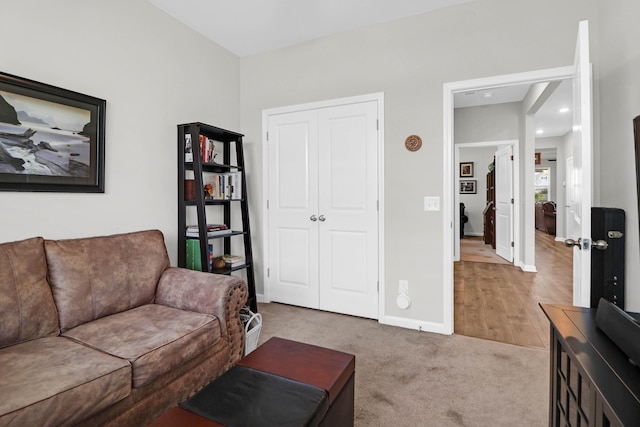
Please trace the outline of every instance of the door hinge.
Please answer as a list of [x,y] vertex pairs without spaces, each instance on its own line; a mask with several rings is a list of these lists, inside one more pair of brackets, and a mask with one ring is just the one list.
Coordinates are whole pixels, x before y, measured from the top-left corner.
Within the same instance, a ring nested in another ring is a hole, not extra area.
[[376,130],[379,130],[379,119],[376,119]]
[[269,140],[269,133],[267,130],[266,135],[266,142],[270,141]]
[[514,159],[514,155],[511,155],[510,158],[511,161],[515,160]]
[[514,204],[514,198],[511,199],[511,204]]
[[266,207],[268,211],[269,209],[269,200],[266,201]]
[[514,243],[513,240],[511,243],[511,247],[514,247]]
[[270,268],[267,268],[267,277],[270,277]]
[[377,200],[376,203],[376,208],[378,212],[379,210],[379,200]]
[[377,283],[377,292],[379,292],[379,280]]

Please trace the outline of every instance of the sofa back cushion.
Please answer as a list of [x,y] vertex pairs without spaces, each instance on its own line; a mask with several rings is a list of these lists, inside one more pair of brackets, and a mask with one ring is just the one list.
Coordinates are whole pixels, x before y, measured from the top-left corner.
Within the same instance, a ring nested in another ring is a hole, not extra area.
[[169,260],[162,233],[156,230],[152,230],[117,235],[66,240],[45,240],[45,248],[49,271],[49,279],[60,320],[60,329],[64,331],[87,322],[149,303],[154,301],[156,286],[162,273],[169,267]]
[[0,244],[0,348],[18,343],[48,336],[54,336],[59,333],[57,312],[49,285],[47,281],[47,267],[42,238],[38,237],[20,241]]

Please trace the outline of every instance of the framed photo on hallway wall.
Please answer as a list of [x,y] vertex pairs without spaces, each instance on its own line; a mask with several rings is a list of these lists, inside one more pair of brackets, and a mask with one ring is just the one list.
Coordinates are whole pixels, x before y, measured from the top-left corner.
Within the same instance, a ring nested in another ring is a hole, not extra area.
[[472,162],[461,162],[460,165],[460,177],[473,177],[474,175],[474,163]]
[[461,180],[460,183],[460,194],[476,194],[477,192],[476,185],[477,181],[475,180]]
[[33,191],[104,193],[104,182],[105,100],[0,72],[0,191]]

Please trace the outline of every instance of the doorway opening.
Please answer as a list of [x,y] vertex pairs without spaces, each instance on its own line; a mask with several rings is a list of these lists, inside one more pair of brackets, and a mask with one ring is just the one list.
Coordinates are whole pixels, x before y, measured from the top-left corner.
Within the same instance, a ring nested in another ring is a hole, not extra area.
[[[445,274],[445,280],[450,276],[451,282],[445,286],[445,321],[451,320],[451,333],[459,319],[454,319],[454,260],[459,259],[459,239],[456,239],[459,223],[459,206],[457,188],[458,149],[454,140],[454,95],[475,92],[488,91],[519,86],[557,87],[561,81],[573,78],[573,67],[555,69],[446,84],[444,88],[445,110],[445,179],[444,204],[451,207],[450,223],[451,227],[446,233],[445,243],[450,243],[450,258],[445,257],[445,271],[450,271],[451,275]],[[504,266],[490,267],[501,271],[508,277],[504,280],[514,283],[522,282],[523,278],[513,276],[517,274],[537,271],[535,261],[536,235],[534,225],[534,187],[535,119],[534,115],[539,106],[532,110],[523,109],[523,130],[518,130],[517,141],[514,145],[519,151],[519,158],[515,164],[514,175],[518,177],[519,182],[514,187],[516,194],[514,198],[514,230],[513,234],[514,256],[514,263],[518,268],[511,267],[514,271],[504,273]],[[515,318],[522,314],[522,310],[516,308],[517,288],[509,301],[502,304],[514,312],[506,312],[504,316]],[[494,282],[497,273],[467,272],[466,277],[483,278],[489,283]],[[546,345],[546,340],[537,340],[529,345]],[[456,278],[465,281],[464,270],[462,276],[456,270]],[[470,311],[468,314],[471,318],[482,314]],[[542,318],[535,327],[541,329]],[[494,339],[501,340],[498,335]],[[551,90],[544,100],[549,97]],[[534,114],[527,114],[530,110]],[[461,309],[457,305],[455,310]],[[520,335],[527,336],[526,332]]]

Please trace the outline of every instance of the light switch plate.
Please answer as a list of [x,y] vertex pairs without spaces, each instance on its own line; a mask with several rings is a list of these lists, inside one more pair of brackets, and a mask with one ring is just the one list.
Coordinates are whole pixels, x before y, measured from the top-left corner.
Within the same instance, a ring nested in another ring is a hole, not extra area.
[[424,210],[427,211],[440,211],[440,197],[436,196],[432,197],[424,197]]

